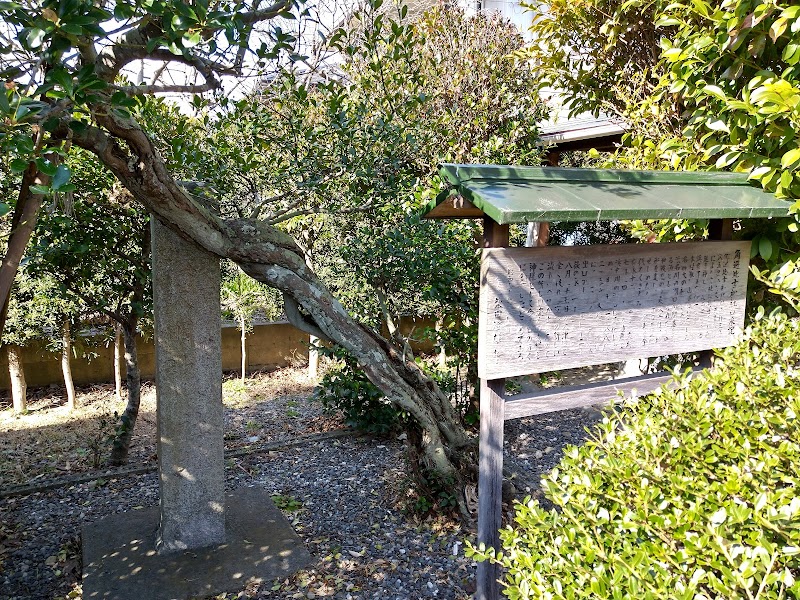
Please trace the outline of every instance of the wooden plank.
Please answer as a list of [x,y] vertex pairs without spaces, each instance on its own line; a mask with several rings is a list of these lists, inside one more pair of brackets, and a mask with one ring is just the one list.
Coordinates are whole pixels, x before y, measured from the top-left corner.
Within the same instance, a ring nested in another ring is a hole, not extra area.
[[[478,542],[500,550],[499,531],[501,527],[502,511],[504,406],[504,380],[481,380],[480,397],[479,477],[478,482],[479,511],[478,518]],[[500,576],[499,566],[485,561],[478,564],[476,579],[477,589],[475,599],[480,600],[498,600],[500,596],[498,580]]]
[[[710,219],[708,229],[709,233],[708,240],[731,240],[733,235],[733,219]],[[700,367],[709,368],[713,365],[714,355],[713,350],[704,350],[700,355]]]
[[709,240],[731,240],[733,233],[733,219],[711,219],[709,222]]
[[509,420],[553,412],[607,403],[616,398],[620,392],[626,395],[640,396],[645,395],[672,381],[673,374],[666,372],[657,373],[605,382],[600,382],[543,390],[507,398],[505,402],[504,419]]
[[485,380],[633,359],[688,352],[730,345],[743,325],[750,242],[718,242],[500,249],[485,249],[482,262],[479,329],[479,376]]
[[464,197],[457,195],[451,195],[437,205],[427,213],[425,214],[424,218],[429,219],[475,218],[481,218],[485,216],[484,212]]

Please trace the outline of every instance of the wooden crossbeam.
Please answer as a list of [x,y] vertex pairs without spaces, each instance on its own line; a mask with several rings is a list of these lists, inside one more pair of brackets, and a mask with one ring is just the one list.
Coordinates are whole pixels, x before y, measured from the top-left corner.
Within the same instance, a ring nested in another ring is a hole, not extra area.
[[656,373],[610,381],[560,387],[519,395],[506,399],[505,404],[504,419],[509,420],[564,410],[584,407],[599,404],[608,403],[620,393],[642,396],[653,392],[662,385],[671,381],[673,377],[670,372],[662,371]]

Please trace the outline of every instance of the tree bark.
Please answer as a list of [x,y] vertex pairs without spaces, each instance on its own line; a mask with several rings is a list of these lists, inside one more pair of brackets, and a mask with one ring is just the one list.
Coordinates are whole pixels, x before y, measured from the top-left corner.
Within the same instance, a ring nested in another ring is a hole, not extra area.
[[119,324],[115,324],[114,353],[114,364],[115,390],[117,401],[122,401],[122,358],[123,354],[122,343],[122,329]]
[[67,396],[67,406],[69,410],[75,410],[77,406],[74,382],[72,376],[70,362],[70,357],[72,350],[70,327],[69,319],[66,317],[62,323],[62,351],[61,362],[62,370]]
[[[428,474],[436,476],[458,499],[462,517],[471,519],[463,496],[464,483],[476,480],[476,440],[464,428],[447,395],[411,361],[386,340],[354,320],[306,264],[303,251],[289,235],[277,228],[259,221],[239,219],[224,220],[178,185],[146,135],[136,124],[109,111],[101,114],[98,110],[96,120],[110,135],[93,126],[73,135],[73,143],[93,152],[111,170],[134,197],[172,229],[214,254],[233,260],[250,276],[283,292],[285,297],[303,312],[286,310],[297,314],[293,323],[306,332],[340,345],[355,357],[371,381],[385,394],[386,398],[411,416],[421,431],[419,456]],[[116,140],[124,140],[124,146]]]
[[13,410],[18,415],[27,411],[27,388],[21,354],[21,348],[15,345],[5,344],[5,349],[7,358],[11,387]]
[[246,320],[243,313],[240,317],[241,339],[241,379],[243,383],[246,378],[246,366],[247,362],[246,349]]
[[[17,201],[12,218],[11,230],[5,255],[0,266],[0,336],[3,332],[7,313],[3,308],[7,305],[15,278],[26,248],[36,225],[39,210],[42,204],[44,196],[30,191],[30,185],[49,185],[51,178],[38,170],[35,163],[31,162],[23,176]],[[45,157],[52,162],[57,161],[58,156],[49,152]]]
[[317,380],[319,372],[319,350],[318,350],[320,339],[313,335],[309,335],[308,373],[308,377],[312,380]]
[[127,404],[124,412],[120,417],[113,442],[110,460],[112,465],[122,465],[127,463],[131,441],[140,406],[141,379],[138,358],[136,338],[137,319],[134,317],[128,322],[122,324],[123,337],[125,350],[124,354],[126,370]]

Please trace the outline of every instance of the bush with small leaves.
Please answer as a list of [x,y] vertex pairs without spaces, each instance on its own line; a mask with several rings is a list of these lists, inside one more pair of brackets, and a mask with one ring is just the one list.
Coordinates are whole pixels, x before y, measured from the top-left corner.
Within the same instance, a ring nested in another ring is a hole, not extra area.
[[372,384],[353,358],[341,349],[322,348],[321,353],[338,361],[324,374],[315,391],[315,396],[327,411],[340,411],[347,425],[360,430],[379,435],[387,434],[402,427],[407,419],[407,414],[388,401],[380,390]]
[[516,506],[515,525],[502,530],[503,551],[469,549],[469,553],[480,560],[496,560],[506,568],[504,593],[510,598],[577,599],[581,598],[715,600],[800,598],[800,328],[800,321],[777,313],[766,318],[761,310],[740,344],[720,352],[713,370],[676,376],[675,387],[625,405],[608,415],[587,444],[568,450],[560,465],[542,480],[544,494],[555,507],[549,510],[529,498]]

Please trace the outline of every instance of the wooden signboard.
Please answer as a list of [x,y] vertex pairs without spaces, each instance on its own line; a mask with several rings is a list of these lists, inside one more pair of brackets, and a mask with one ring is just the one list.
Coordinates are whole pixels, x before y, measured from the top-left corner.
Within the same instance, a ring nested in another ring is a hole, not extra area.
[[478,370],[480,378],[489,380],[638,358],[676,354],[732,345],[738,329],[743,326],[750,242],[719,242],[526,248],[492,248],[484,250],[481,275]]

